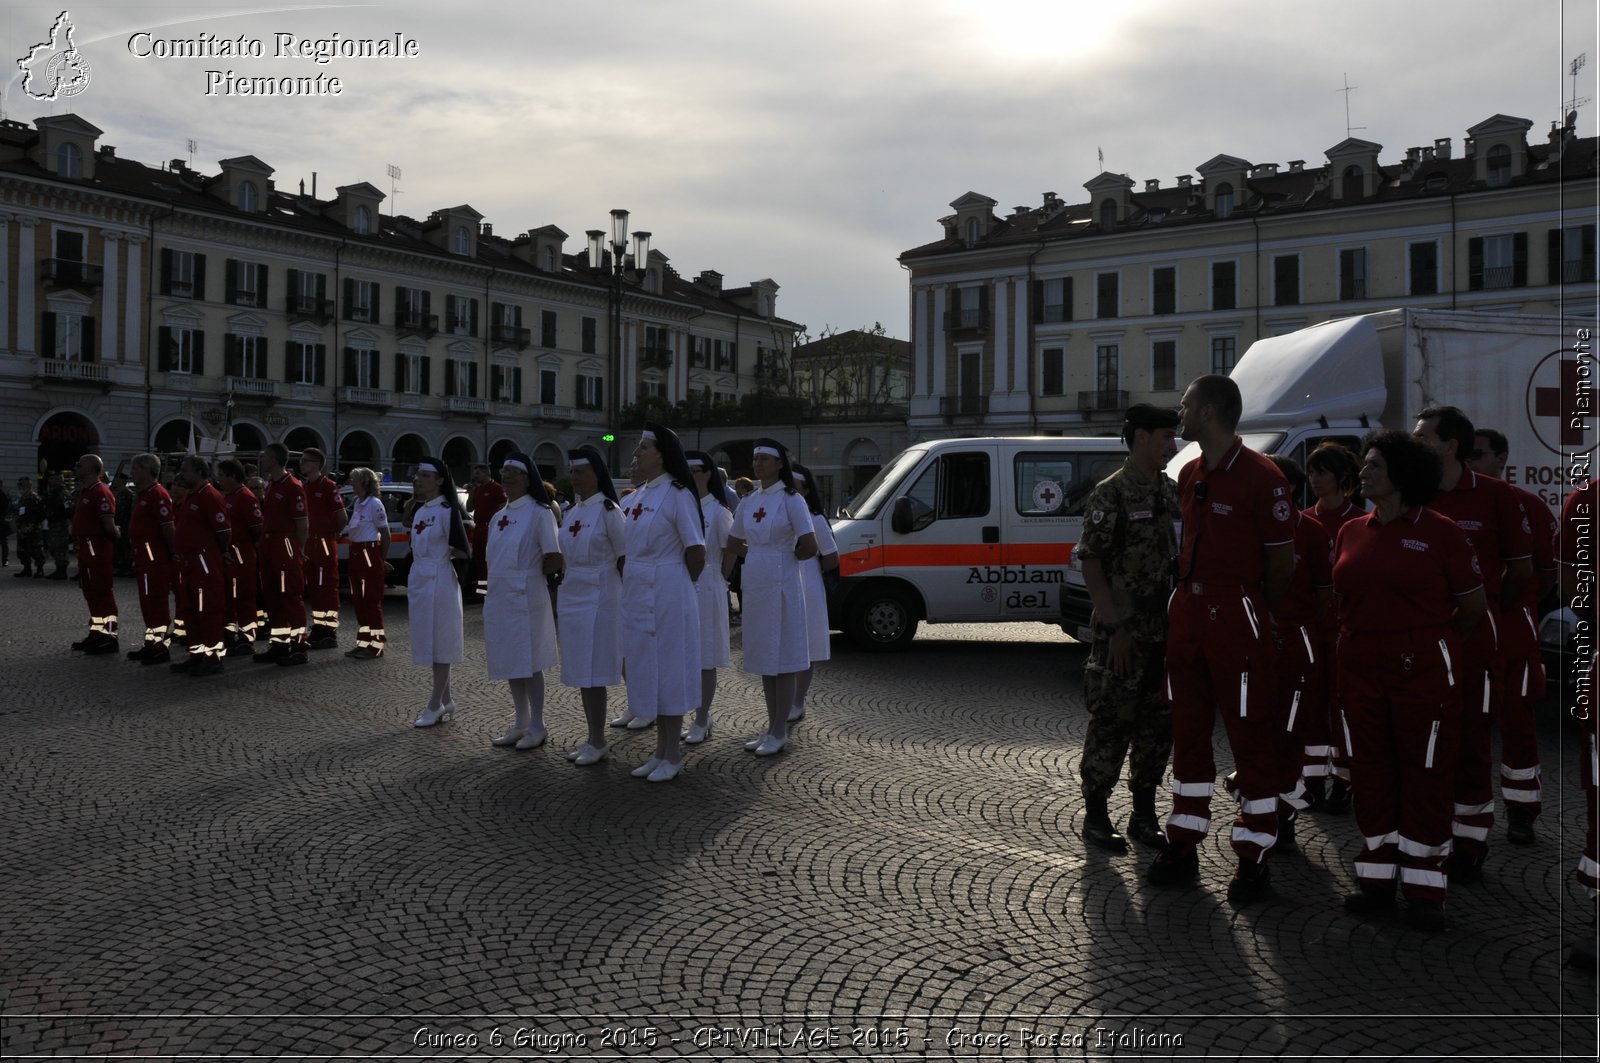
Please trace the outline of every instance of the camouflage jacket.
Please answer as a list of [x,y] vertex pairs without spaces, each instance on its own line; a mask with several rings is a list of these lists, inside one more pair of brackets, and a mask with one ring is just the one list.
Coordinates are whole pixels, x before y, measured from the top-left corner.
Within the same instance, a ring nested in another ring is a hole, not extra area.
[[1157,641],[1166,638],[1166,603],[1170,593],[1172,564],[1177,552],[1175,522],[1181,517],[1175,486],[1163,471],[1148,479],[1128,459],[1123,467],[1097,485],[1086,499],[1082,534],[1076,549],[1077,557],[1098,559],[1109,582],[1118,616],[1111,618],[1094,617],[1097,626],[1109,619],[1122,620],[1135,639]]

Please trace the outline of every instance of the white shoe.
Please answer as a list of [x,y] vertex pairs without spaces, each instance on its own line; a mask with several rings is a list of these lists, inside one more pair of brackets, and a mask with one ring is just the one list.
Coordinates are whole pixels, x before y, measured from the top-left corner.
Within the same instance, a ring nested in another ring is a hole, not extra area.
[[647,776],[648,782],[655,783],[670,781],[678,776],[682,768],[682,761],[676,762],[663,761],[656,769]]
[[749,751],[755,751],[769,736],[768,732],[764,732],[754,738],[743,743],[743,748]]
[[414,722],[415,728],[424,728],[431,727],[443,721],[452,717],[456,707],[452,700],[435,709],[425,709]]
[[514,726],[491,741],[492,745],[498,747],[515,746],[527,733],[527,729]]
[[763,738],[760,744],[755,747],[754,752],[757,757],[765,757],[774,755],[785,749],[788,743],[788,737],[778,738],[769,734]]
[[636,778],[647,778],[664,762],[658,757],[653,756],[642,765],[632,770],[631,775]]
[[685,744],[697,745],[702,743],[712,735],[712,722],[709,717],[704,723],[695,723],[682,733],[682,739]]
[[565,758],[569,761],[574,761],[583,750],[589,747],[586,745],[582,746],[565,754]]
[[544,744],[547,737],[547,729],[542,726],[529,727],[525,734],[515,743],[515,749],[521,751],[531,750]]
[[585,744],[570,758],[576,766],[590,766],[606,758],[608,754],[608,747]]
[[609,727],[620,728],[631,727],[635,720],[637,719],[630,709],[623,711],[623,714],[609,723]]
[[633,731],[637,731],[649,728],[653,726],[655,722],[654,718],[647,718],[635,716],[625,725],[627,730]]
[[792,708],[787,718],[787,722],[791,723],[796,723],[801,721],[805,718],[806,710],[804,706],[797,706]]

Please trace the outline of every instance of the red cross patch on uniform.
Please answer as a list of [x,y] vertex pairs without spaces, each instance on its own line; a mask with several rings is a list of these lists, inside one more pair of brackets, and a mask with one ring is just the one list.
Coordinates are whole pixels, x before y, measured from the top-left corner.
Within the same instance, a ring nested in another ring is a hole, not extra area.
[[582,521],[574,521],[570,528],[571,534],[575,537],[579,534],[583,526]]
[[762,521],[766,515],[764,505],[752,514],[752,518],[758,523]]

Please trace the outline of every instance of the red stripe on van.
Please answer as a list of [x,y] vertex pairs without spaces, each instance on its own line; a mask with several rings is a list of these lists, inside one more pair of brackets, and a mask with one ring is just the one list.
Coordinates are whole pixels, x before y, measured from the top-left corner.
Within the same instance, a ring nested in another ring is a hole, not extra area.
[[1069,543],[897,545],[874,546],[840,555],[840,574],[846,576],[862,575],[882,568],[911,567],[949,567],[995,565],[1066,565],[1075,544]]

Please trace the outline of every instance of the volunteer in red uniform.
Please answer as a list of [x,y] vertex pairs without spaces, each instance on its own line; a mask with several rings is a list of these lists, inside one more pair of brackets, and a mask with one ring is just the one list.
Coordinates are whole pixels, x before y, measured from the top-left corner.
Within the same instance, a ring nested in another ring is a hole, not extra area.
[[[1309,488],[1318,501],[1306,511],[1324,527],[1331,544],[1336,542],[1339,530],[1347,521],[1367,514],[1366,505],[1359,495],[1360,458],[1347,447],[1331,440],[1318,445],[1307,458],[1306,469]],[[1325,785],[1323,778],[1307,775],[1307,785],[1313,807],[1340,816],[1351,811],[1348,765],[1342,746],[1342,728],[1338,725],[1336,652],[1338,625],[1336,609],[1329,607],[1318,625],[1319,646],[1325,661],[1328,771],[1323,774],[1332,778],[1331,785]]]
[[308,522],[308,532],[304,553],[304,580],[311,610],[310,649],[336,649],[340,607],[337,541],[347,522],[346,507],[337,483],[323,472],[325,457],[320,448],[303,449],[300,462]]
[[353,602],[359,624],[357,646],[345,655],[355,659],[372,659],[382,656],[386,643],[383,610],[383,599],[386,573],[393,570],[387,559],[390,535],[387,511],[378,492],[378,477],[369,467],[351,470],[350,481],[355,493],[348,524],[344,531],[349,543],[348,568]]
[[89,609],[89,635],[71,647],[92,655],[115,653],[117,649],[118,611],[112,585],[114,544],[120,533],[115,522],[115,498],[102,479],[104,464],[98,455],[86,454],[77,461],[74,472],[79,488],[70,533],[76,538],[80,587]]
[[1354,866],[1360,889],[1346,898],[1345,910],[1365,914],[1393,906],[1397,865],[1409,921],[1422,929],[1443,929],[1447,885],[1446,860],[1452,849],[1452,778],[1465,708],[1459,685],[1467,676],[1464,639],[1481,622],[1487,607],[1479,563],[1461,527],[1426,506],[1440,482],[1440,457],[1425,443],[1394,429],[1373,433],[1367,440],[1360,482],[1375,511],[1342,527],[1333,571],[1340,615],[1340,688],[1357,823],[1366,843]]
[[231,532],[230,554],[233,562],[225,567],[228,590],[228,622],[225,637],[227,656],[251,656],[256,635],[259,580],[257,546],[263,534],[263,518],[259,500],[245,484],[246,470],[239,461],[228,459],[219,463],[217,478]]
[[[1533,575],[1514,606],[1498,618],[1506,668],[1500,717],[1501,743],[1500,787],[1508,818],[1507,839],[1518,844],[1531,844],[1537,839],[1534,823],[1542,808],[1541,770],[1534,706],[1546,696],[1547,684],[1538,641],[1539,602],[1557,583],[1557,566],[1554,553],[1557,522],[1548,504],[1536,494],[1510,484],[1530,521]],[[1507,437],[1492,428],[1476,427],[1474,453],[1467,463],[1478,474],[1503,479],[1509,455]]]
[[1455,828],[1448,869],[1458,883],[1468,883],[1480,877],[1494,820],[1493,771],[1490,728],[1500,712],[1505,665],[1503,640],[1499,637],[1497,617],[1513,609],[1531,578],[1531,525],[1520,502],[1507,483],[1477,474],[1463,463],[1474,448],[1475,430],[1469,419],[1456,406],[1429,407],[1420,413],[1414,434],[1438,453],[1444,466],[1438,492],[1430,507],[1455,521],[1469,537],[1482,571],[1490,611],[1487,622],[1476,626],[1464,648],[1468,665],[1463,685],[1465,708],[1455,783]]
[[[1273,634],[1277,653],[1278,697],[1285,719],[1284,780],[1280,792],[1280,841],[1293,842],[1295,817],[1310,805],[1308,781],[1325,779],[1329,763],[1329,741],[1326,699],[1327,685],[1327,655],[1320,645],[1320,626],[1330,610],[1332,595],[1332,543],[1324,527],[1306,511],[1295,514],[1294,546],[1295,566],[1288,590],[1273,608]],[[1286,456],[1271,459],[1289,483],[1291,498],[1302,498],[1307,479],[1299,464]]]
[[1183,520],[1177,587],[1170,602],[1166,689],[1173,708],[1173,809],[1166,826],[1167,845],[1147,873],[1150,883],[1162,885],[1191,881],[1198,875],[1197,845],[1208,831],[1215,774],[1211,732],[1220,710],[1234,756],[1241,811],[1233,826],[1232,845],[1240,863],[1228,892],[1237,904],[1261,898],[1268,889],[1267,858],[1277,838],[1283,715],[1277,703],[1269,610],[1286,589],[1293,570],[1295,506],[1284,477],[1267,458],[1245,447],[1235,431],[1243,405],[1239,389],[1230,378],[1214,373],[1192,381],[1181,401],[1182,436],[1200,444],[1201,455],[1184,466],[1178,482]]
[[225,650],[224,629],[228,614],[226,566],[233,561],[229,551],[231,532],[221,493],[209,481],[209,466],[203,459],[191,454],[182,460],[177,476],[187,492],[184,501],[178,506],[175,539],[191,621],[188,659],[170,664],[171,670],[199,676],[221,673]]
[[141,614],[145,627],[144,643],[140,649],[128,651],[127,658],[148,666],[169,661],[172,619],[171,602],[175,511],[169,492],[158,482],[162,464],[155,454],[142,453],[130,460],[130,474],[137,492],[128,528]]
[[469,590],[469,597],[480,597],[486,593],[486,545],[490,520],[506,503],[506,494],[502,485],[492,477],[488,465],[478,464],[472,468],[472,485],[469,491],[468,508],[471,519],[472,570],[474,575],[473,585]]
[[307,664],[306,621],[304,598],[303,553],[308,531],[305,493],[299,481],[286,469],[287,449],[280,443],[271,443],[262,451],[261,462],[267,485],[261,504],[265,532],[258,549],[258,570],[270,624],[268,650],[254,655],[256,663],[276,663],[287,666]]
[[[1597,821],[1600,817],[1600,749],[1597,745],[1597,723],[1600,713],[1595,704],[1593,680],[1596,674],[1597,656],[1592,651],[1587,659],[1573,662],[1572,667],[1589,681],[1584,697],[1566,708],[1576,720],[1583,740],[1579,758],[1580,778],[1585,801],[1585,845],[1575,873],[1590,902],[1588,927],[1569,950],[1565,964],[1593,972],[1596,968],[1596,901],[1600,894],[1600,846],[1597,842]],[[1600,481],[1590,480],[1567,498],[1560,517],[1558,551],[1560,560],[1561,602],[1578,612],[1581,620],[1590,624],[1590,647],[1595,646],[1593,633],[1600,624],[1600,582],[1597,578],[1597,551],[1600,547]]]

